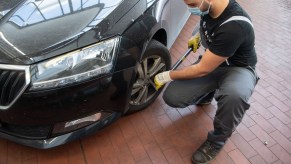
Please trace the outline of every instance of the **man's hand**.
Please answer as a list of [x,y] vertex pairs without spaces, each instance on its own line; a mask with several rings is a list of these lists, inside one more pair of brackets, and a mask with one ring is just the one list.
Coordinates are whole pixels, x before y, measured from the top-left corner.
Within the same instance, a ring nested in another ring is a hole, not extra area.
[[169,73],[170,73],[170,71],[166,71],[161,73],[160,73],[155,76],[154,81],[156,89],[157,90],[161,87],[166,83],[172,81],[172,80]]
[[193,49],[191,50],[195,53],[197,50],[198,48],[199,50],[200,45],[201,37],[200,39],[200,35],[198,32],[197,34],[191,37],[191,38],[188,42],[188,47]]

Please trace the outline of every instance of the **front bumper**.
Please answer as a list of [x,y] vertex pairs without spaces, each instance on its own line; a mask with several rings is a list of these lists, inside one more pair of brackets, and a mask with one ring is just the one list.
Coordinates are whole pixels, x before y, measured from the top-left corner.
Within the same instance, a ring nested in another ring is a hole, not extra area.
[[[73,140],[99,130],[108,125],[127,111],[128,107],[128,102],[130,94],[130,86],[133,73],[135,67],[131,67],[104,77],[98,78],[75,85],[57,89],[38,92],[24,92],[14,104],[8,109],[4,110],[0,110],[0,137],[25,145],[37,148],[50,148]],[[55,132],[56,126],[64,123],[74,121],[97,113],[107,113],[108,115],[100,120],[91,124],[81,125],[78,127],[73,129]]]
[[0,130],[0,137],[20,144],[40,149],[46,149],[61,145],[88,135],[98,131],[110,124],[119,118],[122,114],[119,112],[114,112],[109,116],[97,122],[90,125],[74,131],[69,133],[54,137],[51,138],[41,139],[23,138],[6,133]]

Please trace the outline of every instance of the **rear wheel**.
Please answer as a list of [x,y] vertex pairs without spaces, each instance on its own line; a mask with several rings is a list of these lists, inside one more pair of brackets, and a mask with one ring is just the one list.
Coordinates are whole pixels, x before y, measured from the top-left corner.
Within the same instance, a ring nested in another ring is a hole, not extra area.
[[130,107],[128,113],[133,113],[139,111],[143,109],[152,103],[158,96],[161,93],[162,89],[161,87],[158,91],[155,89],[154,80],[155,75],[159,73],[170,69],[171,65],[171,58],[168,49],[161,43],[155,40],[152,40],[149,44],[149,45],[140,63],[138,63],[137,70],[137,72],[131,93],[130,103]]

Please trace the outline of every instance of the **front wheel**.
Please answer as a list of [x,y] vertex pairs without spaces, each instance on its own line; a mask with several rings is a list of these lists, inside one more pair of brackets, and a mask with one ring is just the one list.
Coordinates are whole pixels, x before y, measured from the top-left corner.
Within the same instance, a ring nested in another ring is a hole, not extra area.
[[130,107],[128,112],[126,113],[133,113],[141,110],[145,108],[151,104],[158,96],[161,93],[162,89],[161,87],[158,91],[155,88],[154,79],[155,75],[159,73],[170,69],[171,65],[171,59],[170,54],[167,48],[161,43],[155,40],[152,40],[149,44],[149,45],[143,57],[141,62],[137,64],[137,72],[131,93],[130,102]]

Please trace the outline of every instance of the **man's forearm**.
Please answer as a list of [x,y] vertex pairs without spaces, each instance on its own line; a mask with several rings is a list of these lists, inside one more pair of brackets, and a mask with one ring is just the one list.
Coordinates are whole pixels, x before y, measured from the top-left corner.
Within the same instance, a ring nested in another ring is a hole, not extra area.
[[207,71],[203,71],[203,68],[202,70],[199,64],[194,64],[196,65],[192,65],[179,70],[176,70],[170,71],[170,76],[172,80],[178,80],[187,79],[191,79],[201,77],[207,75],[208,73]]
[[185,79],[189,79],[201,77],[206,75],[213,71],[215,69],[228,58],[226,57],[222,57],[213,53],[207,49],[204,54],[202,58],[198,64],[196,64],[183,68],[184,69],[170,71],[170,78],[173,80]]

